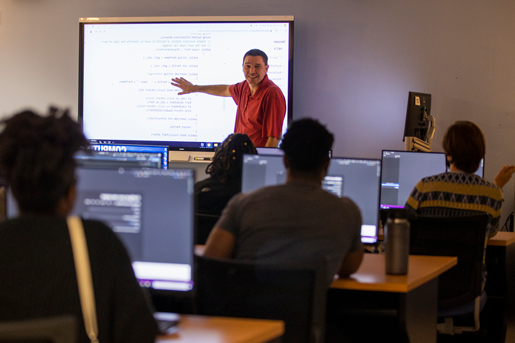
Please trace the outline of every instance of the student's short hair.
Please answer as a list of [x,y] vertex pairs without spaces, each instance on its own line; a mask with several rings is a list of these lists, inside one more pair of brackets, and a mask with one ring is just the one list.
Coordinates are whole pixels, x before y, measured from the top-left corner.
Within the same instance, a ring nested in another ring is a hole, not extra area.
[[442,145],[446,154],[451,157],[451,161],[458,169],[467,173],[474,173],[479,167],[482,158],[484,158],[486,149],[484,136],[480,128],[474,123],[467,121],[457,121],[447,129],[447,131],[443,139]]
[[306,171],[315,171],[326,163],[329,158],[329,154],[335,137],[319,121],[309,118],[293,121],[284,136],[280,147],[284,152],[289,164],[289,168],[293,170]]
[[266,65],[268,65],[268,57],[264,51],[257,49],[250,49],[252,50],[247,51],[244,56],[243,59],[243,64],[244,62],[244,61],[247,56],[251,56],[255,57],[256,56],[260,56],[262,57],[265,64]]
[[75,167],[74,154],[82,147],[87,147],[88,143],[79,124],[70,118],[68,111],[60,111],[52,107],[47,114],[42,116],[30,111],[23,111],[2,122],[5,126],[0,136],[0,175],[5,178],[12,191],[14,197],[17,201],[20,210],[36,213],[52,213],[62,198],[66,195],[70,188],[75,182]]

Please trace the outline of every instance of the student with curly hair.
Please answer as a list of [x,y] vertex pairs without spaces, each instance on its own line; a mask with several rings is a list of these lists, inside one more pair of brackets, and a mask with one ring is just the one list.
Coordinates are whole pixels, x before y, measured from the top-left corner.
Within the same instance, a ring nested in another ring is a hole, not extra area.
[[[0,321],[14,321],[64,315],[74,315],[78,325],[78,342],[90,342],[84,327],[71,242],[66,219],[73,209],[76,189],[75,162],[73,156],[77,150],[88,145],[79,125],[70,118],[67,111],[62,113],[52,108],[47,116],[40,116],[31,111],[24,111],[5,121],[5,127],[0,136],[0,175],[5,178],[17,202],[20,216],[0,224],[0,310]],[[106,225],[96,221],[82,220],[89,255],[96,308],[98,328],[98,338],[100,342],[154,342],[158,330],[149,307],[134,275],[129,257],[120,240]]]

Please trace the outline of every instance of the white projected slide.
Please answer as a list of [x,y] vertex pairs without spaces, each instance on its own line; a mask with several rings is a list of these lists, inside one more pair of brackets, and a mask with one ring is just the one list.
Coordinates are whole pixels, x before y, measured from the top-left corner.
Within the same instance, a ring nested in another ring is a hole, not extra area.
[[83,100],[82,115],[84,131],[88,139],[103,139],[139,141],[222,142],[234,129],[236,106],[232,98],[212,96],[198,93],[178,96],[179,89],[170,84],[172,77],[183,77],[195,84],[233,84],[243,81],[242,62],[244,53],[253,48],[262,49],[269,57],[269,78],[279,86],[288,101],[288,67],[290,27],[288,22],[218,23],[168,23],[118,23],[84,24],[83,49]]

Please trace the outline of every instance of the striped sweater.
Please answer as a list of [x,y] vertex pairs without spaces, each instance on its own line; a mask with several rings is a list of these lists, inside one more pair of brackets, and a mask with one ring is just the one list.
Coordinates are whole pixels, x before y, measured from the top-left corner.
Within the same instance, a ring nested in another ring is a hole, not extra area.
[[[501,189],[494,184],[485,180],[478,175],[459,172],[447,172],[436,175],[427,177],[418,182],[407,201],[405,208],[410,213],[422,216],[437,217],[446,217],[463,216],[484,213],[488,214],[487,235],[485,238],[485,255],[486,253],[486,245],[489,237],[493,236],[498,231],[502,205],[504,199]],[[483,264],[482,283],[484,288],[487,275],[483,255]]]

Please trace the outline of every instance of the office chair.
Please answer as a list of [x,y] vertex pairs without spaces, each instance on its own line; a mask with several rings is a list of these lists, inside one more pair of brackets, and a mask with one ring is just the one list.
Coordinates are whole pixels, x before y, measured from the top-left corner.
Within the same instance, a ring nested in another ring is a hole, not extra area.
[[195,230],[195,244],[205,245],[208,237],[211,231],[216,223],[220,217],[219,215],[204,214],[200,213],[195,214],[196,219]]
[[[486,214],[459,217],[436,218],[428,217],[420,217],[411,221],[410,244],[410,255],[458,256],[458,264],[439,277],[438,294],[438,317],[445,322],[438,324],[438,332],[442,334],[460,334],[465,331],[478,331],[480,327],[479,317],[487,298],[486,292],[482,291],[482,267],[488,218]],[[474,315],[474,326],[458,326],[454,325],[454,319],[466,315]]]
[[300,343],[323,342],[325,307],[325,294],[327,289],[325,267],[325,260],[321,261],[312,268],[305,267],[301,268],[272,265],[261,265],[245,262],[238,262],[231,260],[217,260],[204,257],[197,257],[197,290],[196,303],[199,314],[206,315],[281,320],[285,322],[285,333],[281,341],[285,343]]
[[72,316],[61,316],[55,317],[12,322],[4,322],[0,323],[0,343],[72,343],[77,342],[77,324],[76,319]]

